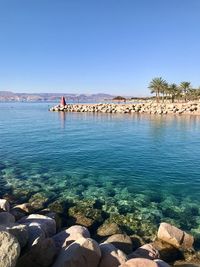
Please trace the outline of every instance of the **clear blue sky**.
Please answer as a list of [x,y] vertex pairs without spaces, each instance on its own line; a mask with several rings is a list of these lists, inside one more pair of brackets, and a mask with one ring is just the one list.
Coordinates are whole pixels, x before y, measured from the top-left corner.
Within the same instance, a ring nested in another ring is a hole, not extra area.
[[147,95],[149,92],[147,88],[149,82],[153,77],[161,76],[171,82],[191,81],[193,86],[200,86],[200,0],[0,0],[0,90],[11,90],[17,92],[48,92],[93,93],[102,92],[125,95]]

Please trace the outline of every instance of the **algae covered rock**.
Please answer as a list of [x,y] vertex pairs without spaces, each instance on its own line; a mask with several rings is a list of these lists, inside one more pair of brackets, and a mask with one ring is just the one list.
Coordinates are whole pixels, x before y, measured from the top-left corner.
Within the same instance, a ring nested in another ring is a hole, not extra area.
[[117,223],[108,221],[106,221],[97,229],[97,233],[98,235],[103,237],[112,235],[117,234],[121,234],[122,232],[121,228],[119,227]]
[[15,237],[13,235],[6,231],[0,231],[0,267],[14,267],[16,264],[16,262],[20,254],[20,247],[19,243]]
[[103,221],[102,212],[101,210],[89,207],[86,207],[82,205],[77,205],[73,207],[71,207],[68,211],[68,215],[75,220],[75,223],[78,224],[82,225],[86,227],[90,227],[96,223],[102,222]]
[[48,200],[48,198],[42,193],[37,193],[33,195],[32,196],[29,200],[29,202],[31,205],[35,210],[39,210],[44,208],[46,203]]

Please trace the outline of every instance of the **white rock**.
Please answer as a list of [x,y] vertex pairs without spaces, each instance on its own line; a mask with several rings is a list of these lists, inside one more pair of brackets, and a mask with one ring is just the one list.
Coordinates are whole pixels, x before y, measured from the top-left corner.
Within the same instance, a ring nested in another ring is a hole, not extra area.
[[9,212],[10,210],[10,205],[8,201],[4,199],[0,199],[0,210],[1,210]]

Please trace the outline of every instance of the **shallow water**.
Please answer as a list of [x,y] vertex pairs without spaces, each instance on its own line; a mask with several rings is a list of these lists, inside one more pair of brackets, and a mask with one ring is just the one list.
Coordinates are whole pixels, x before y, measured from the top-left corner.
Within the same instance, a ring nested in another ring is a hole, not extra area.
[[17,194],[22,190],[30,193],[42,192],[52,201],[59,199],[73,201],[92,199],[101,201],[101,208],[110,215],[132,216],[139,221],[152,223],[157,226],[160,221],[168,221],[191,232],[196,235],[200,235],[200,140],[199,136],[200,128],[200,117],[194,116],[177,116],[169,115],[165,116],[128,114],[59,113],[48,111],[49,104],[43,103],[0,103],[0,176],[1,196],[7,192]]

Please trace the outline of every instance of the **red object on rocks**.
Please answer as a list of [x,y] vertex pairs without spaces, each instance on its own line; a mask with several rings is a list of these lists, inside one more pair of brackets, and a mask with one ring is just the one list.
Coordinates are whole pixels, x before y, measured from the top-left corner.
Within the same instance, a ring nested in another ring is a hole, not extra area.
[[61,106],[65,106],[66,104],[65,98],[66,97],[62,96],[60,103]]

